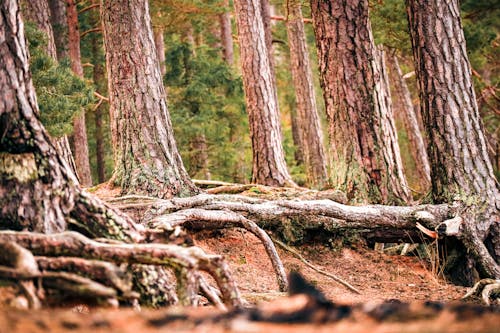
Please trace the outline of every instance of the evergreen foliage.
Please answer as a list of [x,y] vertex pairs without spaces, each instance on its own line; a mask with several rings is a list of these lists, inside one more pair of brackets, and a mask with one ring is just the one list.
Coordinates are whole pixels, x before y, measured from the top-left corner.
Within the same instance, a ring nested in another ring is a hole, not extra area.
[[[241,78],[235,75],[220,56],[220,49],[202,45],[193,50],[191,45],[181,41],[175,35],[166,37],[168,48],[166,55],[167,72],[165,76],[165,83],[168,88],[168,101],[176,138],[185,165],[192,177],[202,177],[200,165],[200,152],[195,146],[196,141],[202,136],[206,138],[208,150],[208,170],[214,178],[222,180],[231,181],[237,178],[244,180],[249,178],[251,170],[250,142],[248,138],[247,120],[245,112]],[[240,170],[242,165],[249,166]]]
[[47,55],[45,50],[47,41],[45,34],[37,29],[33,24],[27,23],[25,29],[30,51],[30,67],[32,74],[33,82],[37,95],[38,103],[41,114],[41,121],[49,132],[54,137],[59,137],[72,132],[72,121],[75,115],[93,102],[93,90],[91,86],[83,80],[73,74],[68,61],[63,61],[59,63]]

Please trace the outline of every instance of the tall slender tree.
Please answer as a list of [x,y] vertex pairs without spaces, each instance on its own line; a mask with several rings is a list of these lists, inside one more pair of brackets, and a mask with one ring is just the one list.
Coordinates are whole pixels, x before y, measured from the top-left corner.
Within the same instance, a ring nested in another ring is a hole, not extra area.
[[282,144],[282,138],[277,97],[276,87],[273,81],[272,70],[265,38],[264,28],[261,16],[260,0],[235,0],[235,6],[237,19],[241,58],[242,72],[252,143],[253,160],[252,177],[253,182],[274,186],[294,185],[286,166]]
[[231,18],[229,10],[229,0],[224,0],[225,11],[219,15],[220,31],[220,38],[223,50],[223,56],[228,65],[232,66],[234,62],[234,51],[232,35],[232,31]]
[[54,41],[56,46],[57,58],[61,60],[69,56],[68,53],[68,31],[66,11],[66,0],[49,0],[49,4],[51,15],[51,20],[54,36]]
[[289,0],[286,2],[287,16],[287,31],[290,50],[291,70],[295,90],[296,102],[296,125],[299,131],[298,135],[300,148],[306,169],[306,173],[309,184],[318,187],[324,186],[328,180],[326,166],[326,160],[323,145],[323,138],[320,120],[318,114],[311,67],[305,33],[301,5],[301,0]]
[[393,89],[394,101],[399,104],[400,115],[408,136],[410,152],[413,159],[420,179],[420,183],[423,189],[427,189],[430,185],[430,166],[424,141],[412,101],[409,88],[404,78],[400,67],[398,58],[394,51],[389,54],[387,63],[389,64],[391,81]]
[[395,202],[408,201],[410,197],[403,171],[390,102],[382,73],[381,62],[373,41],[368,13],[368,0],[347,0],[341,1],[311,0],[311,6],[320,70],[320,81],[323,91],[329,127],[330,142],[333,155],[332,167],[334,182],[346,190],[348,197],[368,200],[374,202]]
[[[45,34],[47,40],[46,49],[47,55],[55,61],[58,61],[54,34],[51,22],[51,14],[49,4],[47,0],[35,0],[31,1],[22,1],[23,12],[26,21],[29,21],[35,24],[39,30]],[[63,161],[69,170],[72,180],[78,183],[79,181],[75,161],[72,153],[67,135],[63,135],[60,137],[53,137],[53,142],[60,156],[63,157]]]
[[113,180],[122,187],[122,192],[145,193],[165,198],[177,195],[188,196],[198,191],[189,178],[178,152],[167,107],[165,90],[161,80],[160,68],[155,48],[147,0],[101,0],[101,16],[103,27],[107,66],[110,106],[112,137],[115,155],[115,168]]
[[[80,181],[83,186],[91,186],[92,184],[89,157],[88,144],[85,117],[85,112],[83,109],[81,113],[76,115],[73,120],[73,148],[76,166]],[[68,26],[68,52],[73,72],[78,76],[83,77],[83,68],[81,63],[80,44],[80,38],[78,18],[78,14],[75,0],[67,0],[67,6],[66,10]]]
[[460,241],[469,249],[460,251],[448,264],[448,273],[458,282],[469,284],[473,282],[473,268],[477,267],[481,275],[500,279],[500,270],[498,263],[500,256],[500,197],[499,186],[494,176],[491,162],[489,158],[481,121],[477,106],[461,21],[459,4],[458,0],[407,0],[407,9],[423,119],[429,142],[428,153],[431,166],[432,192],[435,202],[460,201],[465,207],[464,218],[459,228],[463,230]]

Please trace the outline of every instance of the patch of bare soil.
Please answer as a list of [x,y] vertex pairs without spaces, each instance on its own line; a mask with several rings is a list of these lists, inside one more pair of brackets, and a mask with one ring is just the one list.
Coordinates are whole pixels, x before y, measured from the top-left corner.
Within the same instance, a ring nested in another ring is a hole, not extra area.
[[[385,321],[381,322],[362,313],[357,313],[347,318],[326,324],[313,323],[307,324],[275,323],[252,321],[245,317],[234,316],[230,319],[219,311],[209,306],[198,308],[143,309],[139,312],[126,308],[114,309],[85,305],[77,303],[61,308],[46,309],[39,311],[18,310],[10,306],[15,296],[15,288],[3,286],[0,290],[0,333],[23,332],[117,332],[130,333],[163,331],[168,332],[343,332],[479,332],[495,332],[500,318],[499,312],[455,312],[443,311],[436,315]],[[466,288],[451,285],[433,275],[427,268],[425,262],[416,257],[383,254],[359,245],[355,248],[340,247],[336,249],[321,244],[309,244],[294,248],[308,261],[322,270],[338,276],[360,290],[362,294],[355,294],[330,278],[311,269],[289,252],[277,247],[287,271],[300,271],[303,276],[325,294],[332,302],[350,305],[363,303],[368,306],[395,299],[417,305],[427,301],[450,302],[459,300],[466,292]],[[211,253],[223,254],[228,262],[242,294],[248,304],[281,304],[289,302],[285,294],[279,292],[274,272],[269,259],[260,241],[250,233],[239,229],[196,233],[194,237],[196,244]],[[99,188],[98,192],[111,197],[119,194],[115,191]]]

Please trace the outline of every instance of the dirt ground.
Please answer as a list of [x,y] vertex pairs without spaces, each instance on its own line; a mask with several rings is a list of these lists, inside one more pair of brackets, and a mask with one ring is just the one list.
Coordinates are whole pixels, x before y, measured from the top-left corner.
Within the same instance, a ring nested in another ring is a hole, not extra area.
[[[14,296],[12,287],[0,288],[0,333],[21,332],[121,332],[125,333],[154,332],[288,332],[351,332],[497,332],[500,316],[498,311],[479,316],[471,315],[460,318],[455,314],[443,312],[439,316],[428,319],[379,323],[371,318],[355,317],[324,325],[314,324],[278,324],[251,322],[243,320],[220,321],[216,320],[204,321],[198,319],[219,314],[218,310],[208,306],[192,309],[174,307],[160,310],[143,309],[139,312],[129,308],[114,309],[90,306],[76,303],[62,308],[45,309],[40,311],[19,310],[8,305]],[[457,302],[466,292],[466,288],[452,285],[440,279],[428,269],[428,263],[415,256],[390,255],[372,250],[363,245],[333,247],[317,244],[309,244],[293,248],[315,266],[339,277],[360,290],[362,294],[355,294],[330,278],[311,269],[289,252],[277,247],[287,271],[300,271],[304,277],[323,292],[332,302],[344,304],[375,304],[390,300],[397,300],[418,304],[424,301]],[[287,296],[279,292],[274,271],[263,247],[257,238],[243,230],[235,229],[222,231],[198,233],[194,236],[196,244],[210,253],[223,254],[228,262],[244,299],[251,305],[278,302]]]

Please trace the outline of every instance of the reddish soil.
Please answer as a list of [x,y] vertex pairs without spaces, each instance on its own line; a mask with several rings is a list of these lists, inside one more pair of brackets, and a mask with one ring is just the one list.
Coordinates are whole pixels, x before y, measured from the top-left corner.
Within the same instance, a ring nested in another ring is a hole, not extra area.
[[[0,288],[0,333],[21,332],[148,332],[162,331],[189,332],[322,332],[419,332],[497,332],[495,323],[500,323],[498,313],[469,317],[465,320],[457,320],[456,315],[444,312],[435,318],[400,322],[379,323],[370,318],[351,318],[327,325],[310,324],[306,325],[269,324],[235,320],[219,323],[213,321],[195,324],[196,319],[217,312],[211,306],[193,309],[177,308],[158,310],[143,309],[140,313],[129,309],[111,309],[91,307],[84,305],[55,309],[46,309],[39,311],[18,310],[8,306],[14,296],[12,287]],[[396,299],[412,303],[428,300],[448,302],[459,300],[466,292],[465,288],[451,285],[433,275],[427,268],[427,264],[416,257],[383,254],[361,246],[336,250],[316,243],[294,248],[314,265],[345,280],[361,291],[360,295],[353,293],[330,278],[314,271],[290,253],[278,248],[286,269],[300,271],[307,279],[324,292],[330,300],[344,304],[379,303],[385,300]],[[276,301],[286,296],[279,292],[274,272],[262,245],[252,234],[238,230],[195,234],[196,243],[208,252],[223,254],[228,262],[244,298],[251,304]],[[150,319],[159,318],[166,314],[179,315],[179,319],[162,325],[153,325]]]

